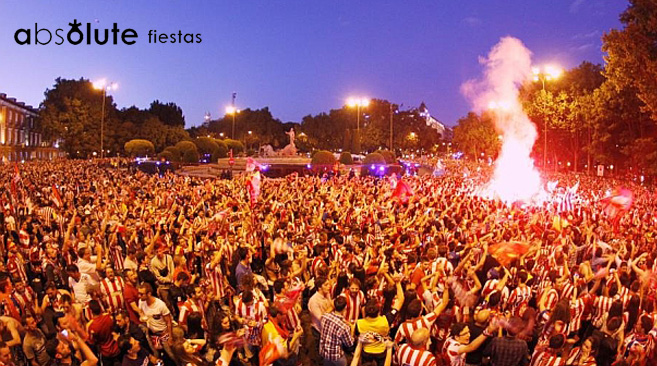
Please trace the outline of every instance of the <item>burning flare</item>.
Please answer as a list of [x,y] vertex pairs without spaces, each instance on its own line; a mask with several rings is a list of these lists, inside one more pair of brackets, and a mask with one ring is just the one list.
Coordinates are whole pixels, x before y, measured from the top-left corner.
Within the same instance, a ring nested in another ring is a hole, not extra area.
[[524,112],[518,98],[518,86],[533,77],[531,62],[531,53],[517,38],[505,37],[491,50],[487,58],[480,61],[485,67],[484,77],[480,80],[471,80],[462,85],[462,93],[472,101],[475,109],[480,112],[487,111],[492,114],[496,128],[502,136],[502,149],[495,163],[494,176],[483,190],[484,195],[507,202],[522,201],[528,202],[537,200],[543,190],[540,176],[530,155],[534,143],[537,137],[536,128]]

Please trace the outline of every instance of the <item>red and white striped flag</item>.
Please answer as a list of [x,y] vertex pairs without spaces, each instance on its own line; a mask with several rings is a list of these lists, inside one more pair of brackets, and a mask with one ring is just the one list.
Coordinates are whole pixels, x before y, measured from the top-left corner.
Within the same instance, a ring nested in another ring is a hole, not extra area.
[[63,206],[63,202],[60,195],[58,190],[55,184],[53,184],[52,187],[51,198],[54,204],[59,208],[60,208]]

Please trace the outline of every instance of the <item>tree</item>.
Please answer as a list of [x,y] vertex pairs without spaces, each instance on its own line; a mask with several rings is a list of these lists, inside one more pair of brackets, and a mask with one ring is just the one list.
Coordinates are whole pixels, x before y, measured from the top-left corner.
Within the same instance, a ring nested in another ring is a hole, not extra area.
[[211,154],[215,152],[219,148],[217,144],[214,139],[207,137],[200,137],[193,140],[192,139],[193,143],[197,146],[198,151],[202,156],[206,154]]
[[363,164],[366,165],[370,165],[374,164],[379,165],[385,165],[387,164],[385,158],[382,154],[378,153],[371,153],[364,157]]
[[353,160],[352,156],[350,152],[342,152],[340,156],[339,161],[342,164],[347,165],[351,165],[353,164]]
[[162,151],[163,153],[165,152],[171,157],[167,160],[178,162],[182,160],[182,154],[180,150],[174,146],[169,146]]
[[153,143],[147,140],[139,139],[135,139],[125,142],[124,149],[127,154],[131,156],[145,156],[154,154],[155,150]]
[[228,149],[229,150],[233,150],[233,154],[238,154],[244,151],[244,146],[240,141],[229,139],[224,140],[224,141]]
[[184,159],[185,152],[192,150],[198,152],[198,150],[196,146],[193,142],[189,141],[179,141],[175,146],[175,148],[179,150]]
[[182,109],[174,103],[163,103],[158,100],[154,100],[151,104],[148,112],[159,119],[164,124],[168,126],[175,127],[179,127],[184,128],[185,124],[185,120]]
[[[113,126],[117,123],[115,106],[110,95],[103,99],[103,92],[95,89],[89,80],[84,79],[72,80],[57,78],[54,87],[46,90],[44,101],[40,104],[39,125],[41,126],[43,135],[45,140],[62,139],[61,148],[72,157],[88,157],[92,152],[100,150],[102,104],[105,103],[105,116],[104,120],[105,132],[116,130]],[[114,151],[120,150],[122,146],[104,144]],[[105,144],[109,141],[109,135],[105,134]]]
[[182,161],[186,163],[198,163],[200,158],[198,151],[193,149],[190,149],[183,152]]
[[312,157],[311,164],[315,166],[332,166],[336,161],[335,156],[330,151],[320,150],[314,153]]
[[654,0],[630,0],[628,8],[621,14],[620,19],[624,26],[622,30],[612,30],[603,36],[603,51],[607,53],[605,74],[616,89],[631,88],[637,91],[637,96],[643,104],[642,108],[651,114],[653,122],[657,121],[657,31],[657,5]]
[[459,119],[458,124],[454,129],[454,134],[453,141],[457,148],[469,157],[474,158],[479,157],[482,152],[486,155],[493,156],[498,153],[500,146],[500,142],[496,133],[493,121],[488,114],[480,115],[471,112],[465,117]]

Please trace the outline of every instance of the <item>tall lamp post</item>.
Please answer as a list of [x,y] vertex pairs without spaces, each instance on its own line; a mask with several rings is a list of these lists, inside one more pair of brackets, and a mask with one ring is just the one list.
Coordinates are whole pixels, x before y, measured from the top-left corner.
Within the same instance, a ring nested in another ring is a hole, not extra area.
[[102,90],[103,94],[103,99],[101,109],[101,124],[100,153],[100,158],[103,159],[104,157],[104,129],[105,107],[106,97],[107,91],[118,90],[118,84],[114,82],[107,83],[106,79],[102,79],[92,84],[96,90]]
[[240,111],[233,106],[229,106],[227,107],[226,108],[226,114],[232,116],[232,130],[231,139],[234,139],[235,137],[235,124],[236,114],[240,112]]
[[[534,76],[534,81],[536,82],[540,81],[542,84],[542,93],[545,93],[545,82],[554,80],[559,78],[563,72],[562,68],[550,65],[541,67],[537,67],[531,68]],[[543,166],[547,171],[547,118],[544,117],[544,157]]]
[[[370,101],[368,98],[352,98],[347,99],[347,106],[353,108],[357,108],[357,126],[358,144],[360,149],[361,140],[360,131],[360,122],[361,108],[365,108],[369,105]],[[360,151],[357,152],[360,154]]]

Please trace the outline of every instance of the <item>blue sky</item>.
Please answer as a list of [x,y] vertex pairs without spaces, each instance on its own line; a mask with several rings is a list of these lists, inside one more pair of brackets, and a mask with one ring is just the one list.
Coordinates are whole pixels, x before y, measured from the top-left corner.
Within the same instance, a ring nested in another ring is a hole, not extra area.
[[[303,116],[339,108],[350,95],[357,95],[390,100],[407,108],[424,101],[434,116],[450,126],[470,110],[470,104],[458,91],[462,83],[481,74],[478,58],[485,55],[505,35],[517,37],[530,49],[537,64],[555,63],[569,69],[584,61],[603,63],[601,35],[612,28],[620,28],[619,15],[628,5],[626,1],[614,0],[408,0],[404,1],[338,0],[158,0],[115,1],[95,0],[4,0],[0,5],[0,91],[36,107],[42,100],[44,91],[53,85],[56,77],[114,80],[120,88],[112,93],[119,108],[131,106],[146,107],[155,99],[177,103],[184,111],[188,127],[202,123],[205,111],[219,117],[230,102],[232,92],[237,92],[237,107],[254,109],[268,106],[275,117],[284,121],[300,121]],[[120,29],[134,28],[139,36],[135,45],[46,45],[17,45],[13,37],[17,29],[35,27],[67,30],[72,19],[101,28],[111,28],[115,22]],[[194,44],[148,44],[148,30],[164,33],[201,33],[202,42]]]

